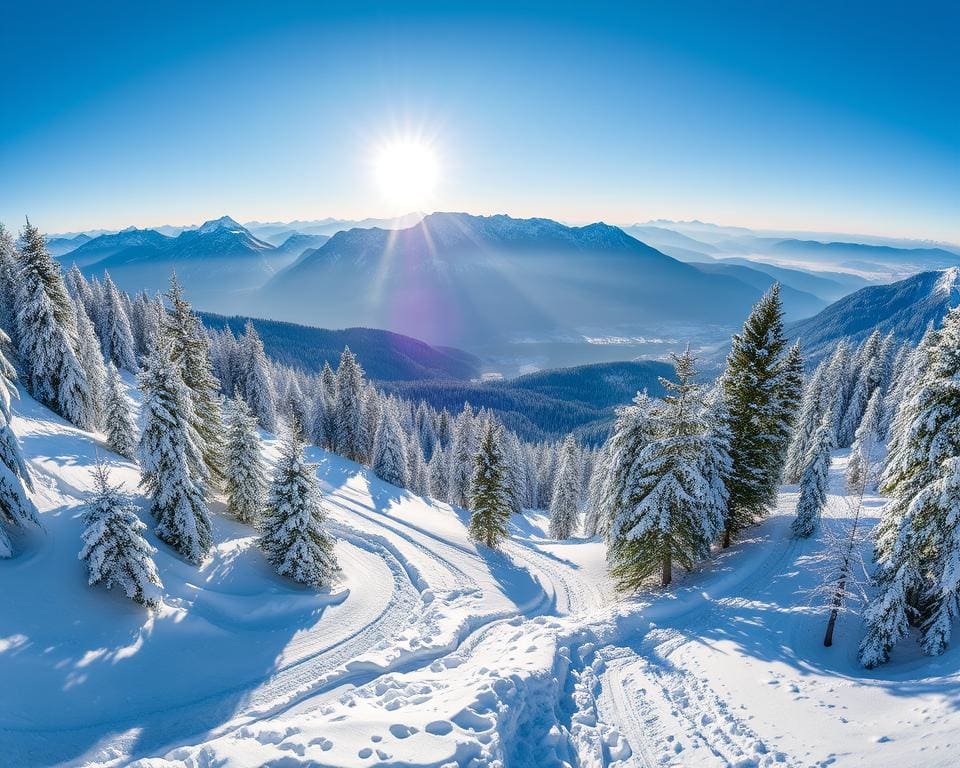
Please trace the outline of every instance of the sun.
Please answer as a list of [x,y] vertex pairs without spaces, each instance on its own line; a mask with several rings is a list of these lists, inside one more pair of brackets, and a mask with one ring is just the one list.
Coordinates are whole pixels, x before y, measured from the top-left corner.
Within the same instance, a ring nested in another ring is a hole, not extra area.
[[434,194],[439,175],[439,165],[437,156],[431,145],[419,140],[397,139],[385,143],[377,149],[374,160],[375,175],[382,193],[387,200],[394,205],[411,210],[424,205],[431,200]]

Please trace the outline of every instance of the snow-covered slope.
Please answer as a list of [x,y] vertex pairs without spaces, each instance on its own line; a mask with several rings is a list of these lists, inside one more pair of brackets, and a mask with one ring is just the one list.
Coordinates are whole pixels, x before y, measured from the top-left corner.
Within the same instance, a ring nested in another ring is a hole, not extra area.
[[892,284],[865,287],[835,302],[810,318],[789,325],[789,335],[802,340],[807,356],[819,357],[827,353],[839,339],[846,338],[856,342],[862,341],[877,328],[883,333],[892,332],[899,341],[918,343],[930,323],[939,324],[949,309],[960,304],[960,266],[943,270],[923,272]]
[[[822,536],[800,543],[788,537],[796,489],[784,487],[777,512],[745,541],[664,591],[615,602],[606,575],[601,541],[551,542],[543,515],[531,512],[517,519],[503,555],[477,547],[467,539],[464,511],[416,497],[385,484],[354,464],[313,448],[345,579],[330,591],[304,590],[273,574],[254,545],[254,530],[216,514],[214,555],[199,570],[152,538],[166,599],[153,617],[120,596],[86,586],[83,565],[76,559],[81,525],[77,516],[98,451],[130,491],[135,491],[136,467],[105,451],[95,437],[71,427],[25,396],[14,422],[38,485],[36,497],[47,531],[18,540],[21,555],[0,565],[0,740],[6,765],[260,766],[451,765],[602,765],[758,766],[781,765],[944,766],[953,765],[960,650],[930,661],[904,643],[887,666],[866,674],[855,662],[859,622],[844,616],[833,649],[820,645],[825,617],[809,591],[819,580],[814,562],[825,546]],[[846,457],[836,454],[828,528],[844,525],[848,511],[838,493]],[[868,523],[873,524],[880,499],[867,502]]]

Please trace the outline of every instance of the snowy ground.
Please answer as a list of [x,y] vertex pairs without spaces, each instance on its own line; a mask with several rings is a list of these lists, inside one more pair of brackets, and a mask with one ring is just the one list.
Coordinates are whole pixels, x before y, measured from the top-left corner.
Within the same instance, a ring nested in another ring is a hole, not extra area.
[[[930,661],[908,643],[882,668],[868,674],[855,663],[859,622],[843,616],[832,649],[821,646],[825,617],[811,594],[822,538],[797,543],[788,536],[796,489],[784,488],[777,512],[745,541],[678,581],[672,590],[616,601],[606,576],[601,542],[558,543],[546,537],[546,518],[533,512],[518,520],[504,555],[477,548],[467,539],[464,512],[396,490],[349,462],[314,449],[345,580],[327,593],[301,589],[273,574],[256,549],[252,529],[215,515],[215,555],[198,570],[154,540],[167,600],[153,618],[120,596],[87,587],[78,555],[81,525],[78,514],[98,450],[115,468],[115,477],[135,491],[136,469],[25,397],[14,425],[29,456],[46,531],[20,540],[21,556],[0,565],[0,754],[8,765],[275,766],[459,765],[582,766],[953,765],[960,715],[960,650]],[[839,496],[831,496],[831,526],[849,512]],[[837,455],[833,472],[837,492],[846,458]],[[875,521],[879,499],[867,499],[868,525]]]

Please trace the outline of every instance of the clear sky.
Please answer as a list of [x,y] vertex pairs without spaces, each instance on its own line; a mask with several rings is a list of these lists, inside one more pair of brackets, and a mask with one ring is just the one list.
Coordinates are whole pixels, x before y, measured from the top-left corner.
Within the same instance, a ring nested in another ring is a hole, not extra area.
[[694,218],[744,226],[821,229],[960,241],[960,11],[956,2],[831,1],[559,3],[440,3],[198,2],[50,3],[39,1],[6,4],[0,29],[0,219],[16,229],[26,213],[46,231],[194,223],[224,214],[243,220],[379,216],[402,212],[377,184],[371,161],[377,147],[400,137],[418,136],[437,155],[438,181],[427,208],[626,223],[654,218]]

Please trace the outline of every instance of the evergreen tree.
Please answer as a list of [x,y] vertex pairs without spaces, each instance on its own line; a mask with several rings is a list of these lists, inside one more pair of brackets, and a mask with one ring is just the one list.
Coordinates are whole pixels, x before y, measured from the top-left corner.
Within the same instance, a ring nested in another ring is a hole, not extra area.
[[108,273],[105,272],[103,285],[106,303],[103,309],[104,319],[104,335],[102,339],[104,356],[119,368],[135,374],[137,370],[134,339],[128,315],[118,289],[111,279]]
[[632,404],[618,409],[616,421],[605,448],[607,454],[605,471],[602,477],[598,478],[596,522],[595,530],[609,538],[610,526],[614,515],[618,513],[629,491],[628,486],[637,458],[655,438],[653,413],[654,401],[644,392],[637,394]]
[[522,446],[517,436],[512,432],[503,430],[503,451],[506,470],[506,480],[512,514],[518,514],[522,512],[524,501],[527,494],[527,478],[524,463],[524,456]]
[[475,467],[471,486],[469,535],[473,539],[490,548],[497,549],[508,536],[507,523],[511,514],[505,480],[505,468],[501,452],[499,427],[489,422],[483,432],[475,459]]
[[99,463],[94,470],[95,492],[83,517],[85,528],[82,535],[83,545],[78,557],[87,563],[90,586],[101,583],[109,589],[117,585],[129,598],[151,609],[159,607],[162,599],[162,585],[152,556],[156,551],[143,537],[146,528],[137,515],[135,506],[123,496],[118,488],[110,484],[108,471],[105,465]]
[[263,343],[252,322],[248,320],[246,329],[240,342],[240,350],[241,362],[237,377],[237,387],[256,417],[261,429],[271,432],[277,432],[277,398],[270,375],[270,364],[263,349]]
[[465,508],[469,506],[471,494],[471,481],[476,471],[476,435],[473,411],[468,402],[457,420],[453,430],[450,454],[450,476],[449,499],[451,503]]
[[333,450],[336,439],[336,380],[335,375],[329,363],[325,361],[319,379],[318,393],[315,403],[313,432],[315,444],[327,450]]
[[85,377],[89,403],[89,419],[88,426],[102,425],[102,419],[105,403],[107,384],[107,372],[99,343],[96,337],[94,327],[80,301],[76,302],[77,358]]
[[689,349],[681,355],[673,355],[677,381],[660,380],[669,393],[662,404],[652,407],[645,417],[654,438],[627,462],[622,495],[614,500],[608,542],[608,563],[619,590],[636,591],[652,575],[659,572],[662,587],[671,584],[673,564],[678,563],[688,569],[709,554],[711,542],[723,528],[727,491],[714,469],[725,462],[719,454],[705,460],[707,454],[717,454],[720,449],[717,439],[711,434],[702,409],[703,389],[696,382],[695,360]]
[[164,334],[171,342],[171,358],[178,368],[192,402],[191,422],[206,469],[207,480],[218,486],[223,481],[222,400],[219,393],[220,385],[213,373],[209,350],[209,338],[185,298],[180,284],[173,274],[167,296],[172,308],[166,317]]
[[814,436],[800,480],[800,494],[796,511],[796,517],[790,527],[795,537],[809,538],[818,526],[827,498],[827,490],[829,470],[833,445],[833,428],[829,412],[824,417]]
[[[42,237],[33,229],[28,227],[39,239],[39,245],[28,238],[25,242],[33,251],[22,250],[17,315],[17,325],[21,359],[27,368],[27,385],[34,397],[81,428],[92,428],[96,418],[95,407],[86,377],[75,350],[76,332],[75,310],[58,271],[54,277],[49,273],[46,261],[52,261],[47,253]],[[48,291],[48,279],[56,300],[66,302],[64,307],[55,306],[53,296]],[[69,316],[69,323],[65,324],[59,319],[65,316]]]
[[864,490],[874,490],[873,468],[881,441],[879,432],[882,416],[881,412],[882,402],[881,391],[879,387],[873,391],[862,420],[856,431],[848,462],[847,477],[847,484],[850,491],[857,494]]
[[108,368],[103,421],[103,429],[106,435],[108,447],[117,454],[131,460],[136,460],[137,446],[136,432],[128,400],[124,392],[119,373],[114,365],[110,363]]
[[436,500],[443,502],[449,502],[449,470],[450,464],[449,459],[442,447],[437,446],[428,466],[428,479],[429,495]]
[[783,329],[783,315],[778,284],[774,284],[752,311],[739,335],[734,336],[722,382],[726,404],[730,417],[732,471],[728,479],[729,501],[723,540],[724,546],[728,546],[736,534],[765,516],[775,500],[785,458],[786,438],[784,425],[792,422],[791,405],[785,395],[785,389],[793,386],[789,364],[785,365],[783,355],[786,345]]
[[254,526],[258,525],[265,501],[267,481],[260,437],[257,430],[258,422],[244,399],[238,395],[227,401],[225,409],[226,442],[225,451],[225,489],[227,496],[227,512],[241,521]]
[[915,392],[901,407],[897,417],[900,433],[891,450],[882,480],[884,492],[890,496],[875,534],[876,592],[865,613],[867,633],[860,646],[860,660],[866,667],[874,667],[885,661],[894,645],[906,636],[910,623],[920,624],[922,650],[932,656],[943,652],[949,642],[953,622],[957,615],[960,592],[960,569],[957,565],[957,554],[960,549],[960,308],[950,309],[941,329],[925,338],[925,358]]
[[408,470],[407,487],[414,495],[428,496],[428,486],[427,465],[424,459],[420,442],[416,435],[410,435],[407,440],[407,466]]
[[831,413],[831,421],[834,431],[834,444],[839,437],[843,415],[846,411],[851,398],[854,382],[853,376],[854,362],[850,345],[846,339],[842,339],[835,348],[828,364],[826,379],[826,407]]
[[279,574],[313,587],[325,587],[341,574],[334,552],[335,541],[325,530],[325,517],[321,503],[315,465],[305,463],[303,456],[303,446],[294,433],[290,433],[284,442],[275,470],[263,521],[263,535],[260,540],[260,545],[270,563],[275,566]]
[[75,333],[75,318],[73,306],[61,273],[60,265],[49,253],[44,236],[28,220],[20,235],[19,251],[20,277],[21,281],[28,275],[39,280],[43,286],[43,290],[49,299],[56,323],[64,332],[67,338],[72,341]]
[[607,486],[610,481],[609,476],[610,472],[612,440],[608,438],[604,443],[594,462],[587,493],[587,510],[585,518],[584,531],[586,538],[592,538],[598,535],[606,535],[609,519],[600,513],[604,506],[603,498]]
[[[26,491],[33,486],[16,437],[11,426],[12,419],[11,400],[19,396],[14,383],[15,371],[3,352],[3,347],[11,342],[8,336],[0,329],[0,522],[13,527],[41,526],[36,509]],[[0,525],[0,558],[11,557],[14,547],[4,526]]]
[[[16,305],[18,296],[19,268],[16,250],[12,237],[8,230],[0,222],[0,329],[6,329],[15,336],[16,332]],[[13,338],[14,346],[18,346],[18,338]]]
[[178,366],[173,362],[170,344],[161,338],[161,343],[152,351],[139,375],[139,384],[144,396],[142,409],[143,427],[138,449],[141,469],[141,484],[151,499],[150,511],[157,522],[156,532],[159,538],[170,545],[191,562],[200,563],[212,547],[211,523],[204,499],[205,468],[197,434],[193,425],[195,420],[190,394],[180,375]]
[[346,458],[359,462],[364,461],[363,397],[364,389],[362,368],[349,348],[346,346],[341,356],[336,376],[335,443],[335,451]]
[[791,484],[798,483],[815,433],[827,408],[827,376],[828,364],[825,360],[819,364],[805,387],[794,429],[794,435],[789,445],[784,468],[784,482]]
[[402,488],[407,486],[409,477],[403,437],[398,418],[395,404],[391,400],[382,408],[380,421],[377,428],[374,444],[372,468],[377,476],[389,483]]
[[577,525],[579,512],[579,502],[581,486],[581,469],[579,453],[573,435],[568,435],[562,445],[560,459],[551,501],[549,533],[553,539],[567,539],[572,536]]
[[879,356],[882,339],[878,331],[874,331],[858,352],[855,368],[856,373],[849,401],[837,430],[837,447],[848,447],[853,441],[856,429],[861,422],[869,400],[873,392],[880,385],[882,361]]
[[[376,431],[379,424],[383,397],[372,385],[368,384],[364,387],[362,402],[362,410],[361,427],[359,440],[360,448],[360,454],[364,462],[372,461]],[[405,423],[401,423],[401,427],[408,435],[412,430],[405,429]]]

